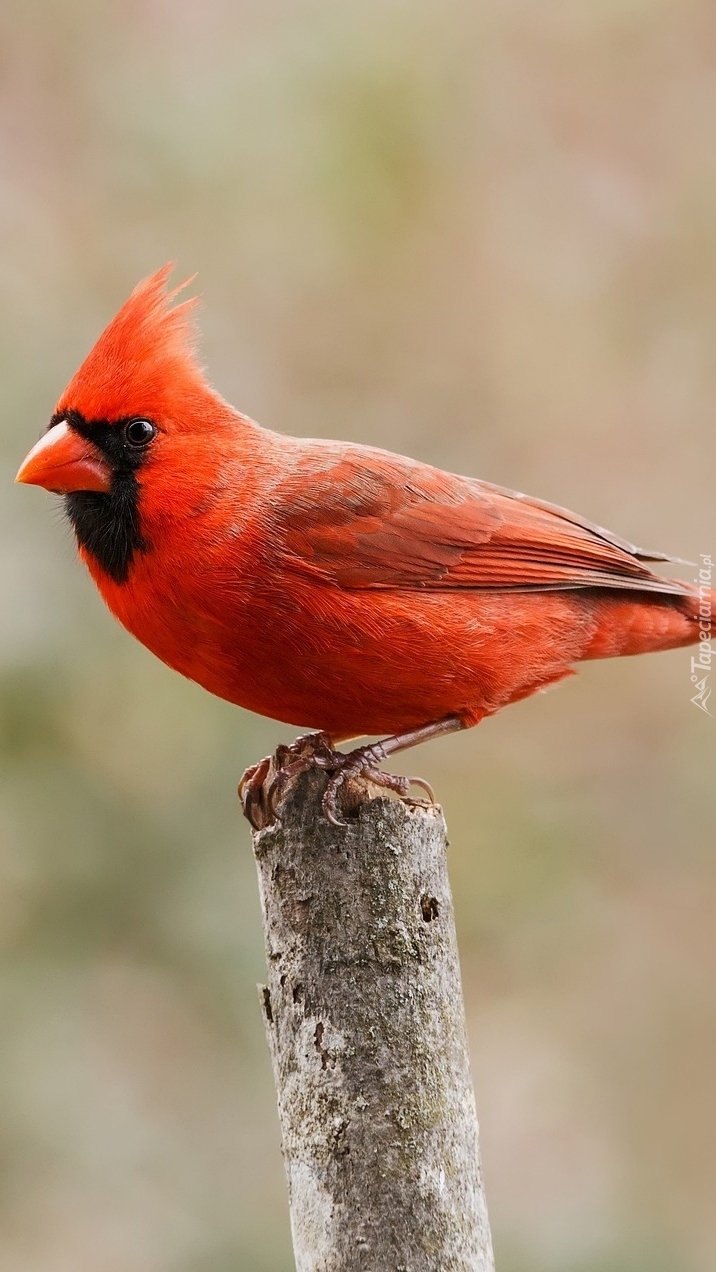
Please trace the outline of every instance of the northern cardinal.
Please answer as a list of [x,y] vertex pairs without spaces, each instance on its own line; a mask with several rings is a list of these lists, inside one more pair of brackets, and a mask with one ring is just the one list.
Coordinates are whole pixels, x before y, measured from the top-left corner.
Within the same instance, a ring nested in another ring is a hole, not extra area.
[[[236,411],[208,384],[193,354],[192,299],[172,306],[168,265],[139,284],[100,337],[61,397],[45,433],[20,467],[17,480],[63,494],[80,552],[107,605],[122,624],[164,662],[223,698],[271,718],[323,731],[308,760],[332,771],[323,808],[338,823],[337,791],[347,775],[368,771],[372,780],[405,793],[408,781],[377,771],[384,757],[430,737],[467,727],[569,674],[576,661],[672,648],[697,642],[713,619],[715,594],[655,574],[646,563],[671,558],[641,549],[560,507],[365,445],[279,436]],[[384,742],[341,755],[332,748],[351,737],[388,734]]]

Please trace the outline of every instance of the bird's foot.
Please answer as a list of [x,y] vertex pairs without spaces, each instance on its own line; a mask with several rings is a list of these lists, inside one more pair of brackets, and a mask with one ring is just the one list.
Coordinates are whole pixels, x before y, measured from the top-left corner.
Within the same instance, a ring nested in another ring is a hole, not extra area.
[[277,807],[289,781],[313,766],[316,753],[333,754],[330,736],[324,733],[313,733],[300,736],[291,745],[280,744],[273,755],[267,756],[245,770],[238,784],[238,793],[244,814],[255,829],[260,830],[275,823],[277,819]]
[[271,812],[269,797],[274,773],[274,756],[267,756],[244,771],[238,783],[238,794],[244,815],[255,830],[261,830],[272,823],[275,819]]
[[403,799],[408,798],[411,786],[416,785],[424,790],[431,804],[436,803],[434,792],[428,782],[419,777],[398,775],[381,770],[378,766],[385,757],[381,744],[377,743],[356,748],[348,753],[333,751],[329,757],[320,753],[314,758],[313,766],[324,768],[330,775],[322,800],[322,807],[327,820],[335,826],[342,827],[346,825],[339,812],[339,795],[344,785],[354,779],[361,779],[381,788],[393,792]]
[[383,771],[378,766],[385,756],[381,743],[363,746],[346,753],[334,750],[329,734],[313,733],[299,738],[289,746],[280,745],[274,754],[246,770],[239,784],[239,793],[244,813],[255,829],[261,829],[277,821],[277,810],[288,784],[303,772],[318,767],[330,775],[322,801],[323,810],[328,822],[341,828],[347,824],[339,814],[339,795],[346,784],[355,779],[361,779],[404,798],[408,797],[411,785],[417,785],[425,791],[431,803],[435,803],[434,792],[427,782],[417,777],[405,777]]

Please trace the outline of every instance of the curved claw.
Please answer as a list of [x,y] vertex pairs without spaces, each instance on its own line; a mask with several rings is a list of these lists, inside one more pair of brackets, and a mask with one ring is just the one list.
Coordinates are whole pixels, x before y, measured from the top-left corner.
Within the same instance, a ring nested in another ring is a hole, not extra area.
[[411,776],[407,778],[409,785],[414,785],[423,789],[426,793],[431,803],[435,805],[437,801],[433,788],[428,781],[416,776]]
[[334,810],[336,801],[327,799],[325,794],[322,801],[322,807],[324,815],[329,823],[335,827],[342,829],[348,827],[348,823],[339,817]]
[[[321,801],[324,814],[329,823],[338,828],[345,828],[349,824],[338,815],[338,793],[347,776],[346,766],[340,766],[328,782]],[[319,762],[319,767],[325,768],[325,765]]]

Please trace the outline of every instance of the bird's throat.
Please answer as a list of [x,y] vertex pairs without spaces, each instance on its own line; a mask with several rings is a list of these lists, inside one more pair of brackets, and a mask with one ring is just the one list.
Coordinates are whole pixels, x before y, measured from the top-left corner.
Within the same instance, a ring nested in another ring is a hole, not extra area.
[[133,471],[115,472],[110,492],[76,491],[65,496],[65,510],[72,524],[78,543],[114,582],[126,583],[136,553],[146,551],[147,543],[141,532],[138,506],[139,484]]

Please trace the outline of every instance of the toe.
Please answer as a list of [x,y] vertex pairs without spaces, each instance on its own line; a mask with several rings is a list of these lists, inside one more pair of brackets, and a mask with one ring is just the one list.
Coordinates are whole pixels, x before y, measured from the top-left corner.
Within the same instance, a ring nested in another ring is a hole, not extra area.
[[337,797],[342,781],[330,780],[327,786],[322,799],[322,808],[325,816],[329,823],[334,826],[340,828],[346,828],[348,823],[339,816]]
[[246,770],[239,783],[238,792],[244,814],[254,829],[260,831],[275,820],[275,813],[271,806],[271,780],[272,762],[271,757],[266,757],[257,764]]

